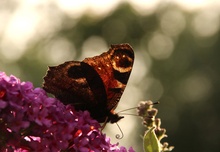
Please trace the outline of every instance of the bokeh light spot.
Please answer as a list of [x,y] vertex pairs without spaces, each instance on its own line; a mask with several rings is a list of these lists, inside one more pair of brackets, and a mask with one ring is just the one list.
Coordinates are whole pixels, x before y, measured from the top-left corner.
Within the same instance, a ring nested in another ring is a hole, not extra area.
[[194,73],[186,78],[181,84],[179,91],[181,98],[186,99],[183,101],[188,102],[192,102],[205,101],[208,96],[209,96],[212,91],[212,84],[208,77],[201,73]]
[[162,14],[161,19],[160,25],[163,32],[170,36],[177,36],[182,32],[185,27],[186,22],[185,19],[184,15],[179,11],[175,10],[170,10],[166,11],[166,12]]
[[99,55],[105,51],[108,51],[108,47],[105,41],[102,37],[96,36],[92,36],[90,37],[86,40],[84,42],[82,46],[82,51],[81,60],[82,60],[87,57],[92,57],[98,55]]
[[195,17],[192,23],[192,27],[194,31],[196,36],[203,37],[210,37],[217,33],[219,30],[220,23],[219,14],[216,12],[212,10],[210,10],[202,12],[195,16]]
[[69,42],[67,39],[63,38],[60,37],[60,38],[52,40],[51,42],[47,44],[43,50],[38,52],[39,61],[40,59],[42,62],[46,62],[48,64],[61,64],[61,63],[66,61],[73,60],[75,57],[76,53],[74,48],[73,43]]
[[155,33],[149,42],[149,47],[148,45],[149,53],[153,58],[160,60],[169,58],[172,53],[174,48],[174,44],[171,38],[167,36],[162,34],[156,33],[156,35]]

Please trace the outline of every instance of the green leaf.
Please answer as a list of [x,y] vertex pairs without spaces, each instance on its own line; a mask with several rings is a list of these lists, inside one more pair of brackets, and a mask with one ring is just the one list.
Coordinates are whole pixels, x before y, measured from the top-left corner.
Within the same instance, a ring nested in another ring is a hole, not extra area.
[[145,134],[143,140],[144,151],[147,152],[159,152],[161,151],[160,147],[160,143],[156,136],[155,131],[154,133],[155,127],[153,127],[149,129]]

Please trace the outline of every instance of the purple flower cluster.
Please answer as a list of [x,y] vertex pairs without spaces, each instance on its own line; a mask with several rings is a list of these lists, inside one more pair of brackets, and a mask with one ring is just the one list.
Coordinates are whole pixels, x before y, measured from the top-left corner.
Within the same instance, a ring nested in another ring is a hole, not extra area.
[[100,125],[97,121],[92,119],[87,111],[75,111],[73,107],[69,105],[65,106],[59,100],[47,96],[46,92],[40,88],[34,88],[31,82],[20,82],[20,80],[14,76],[7,77],[4,72],[0,72],[0,151],[40,151],[44,152],[59,151],[97,152],[101,151],[106,152],[112,151],[117,152],[135,152],[131,147],[128,151],[125,147],[118,147],[118,144],[111,144],[110,139],[100,132]]

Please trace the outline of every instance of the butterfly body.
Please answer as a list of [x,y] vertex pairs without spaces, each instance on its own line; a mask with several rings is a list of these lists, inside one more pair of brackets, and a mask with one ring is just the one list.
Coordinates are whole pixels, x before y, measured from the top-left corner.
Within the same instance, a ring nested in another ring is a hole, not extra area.
[[53,94],[57,98],[66,104],[73,104],[76,110],[88,110],[93,118],[100,122],[109,122],[113,123],[117,121],[124,117],[118,115],[114,113],[114,109],[116,108],[118,103],[125,88],[131,72],[133,64],[134,58],[134,54],[132,48],[127,44],[120,44],[118,45],[111,45],[110,50],[101,54],[101,55],[89,58],[85,58],[83,61],[69,61],[57,66],[53,67],[49,67],[47,74],[44,78],[44,82],[43,87],[46,91]]

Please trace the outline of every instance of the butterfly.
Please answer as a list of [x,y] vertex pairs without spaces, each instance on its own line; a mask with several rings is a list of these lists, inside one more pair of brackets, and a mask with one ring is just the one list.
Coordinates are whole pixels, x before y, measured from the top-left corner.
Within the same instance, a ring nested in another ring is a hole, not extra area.
[[132,47],[128,44],[120,44],[116,45],[111,45],[108,51],[101,54],[102,55],[86,58],[82,61],[69,61],[64,63],[57,66],[49,67],[46,75],[44,78],[43,88],[49,93],[53,94],[57,98],[65,104],[72,104],[76,110],[87,110],[91,113],[89,114],[100,123],[106,122],[114,123],[125,117],[117,115],[114,111],[117,106],[125,88],[132,70],[134,59],[134,53]]

